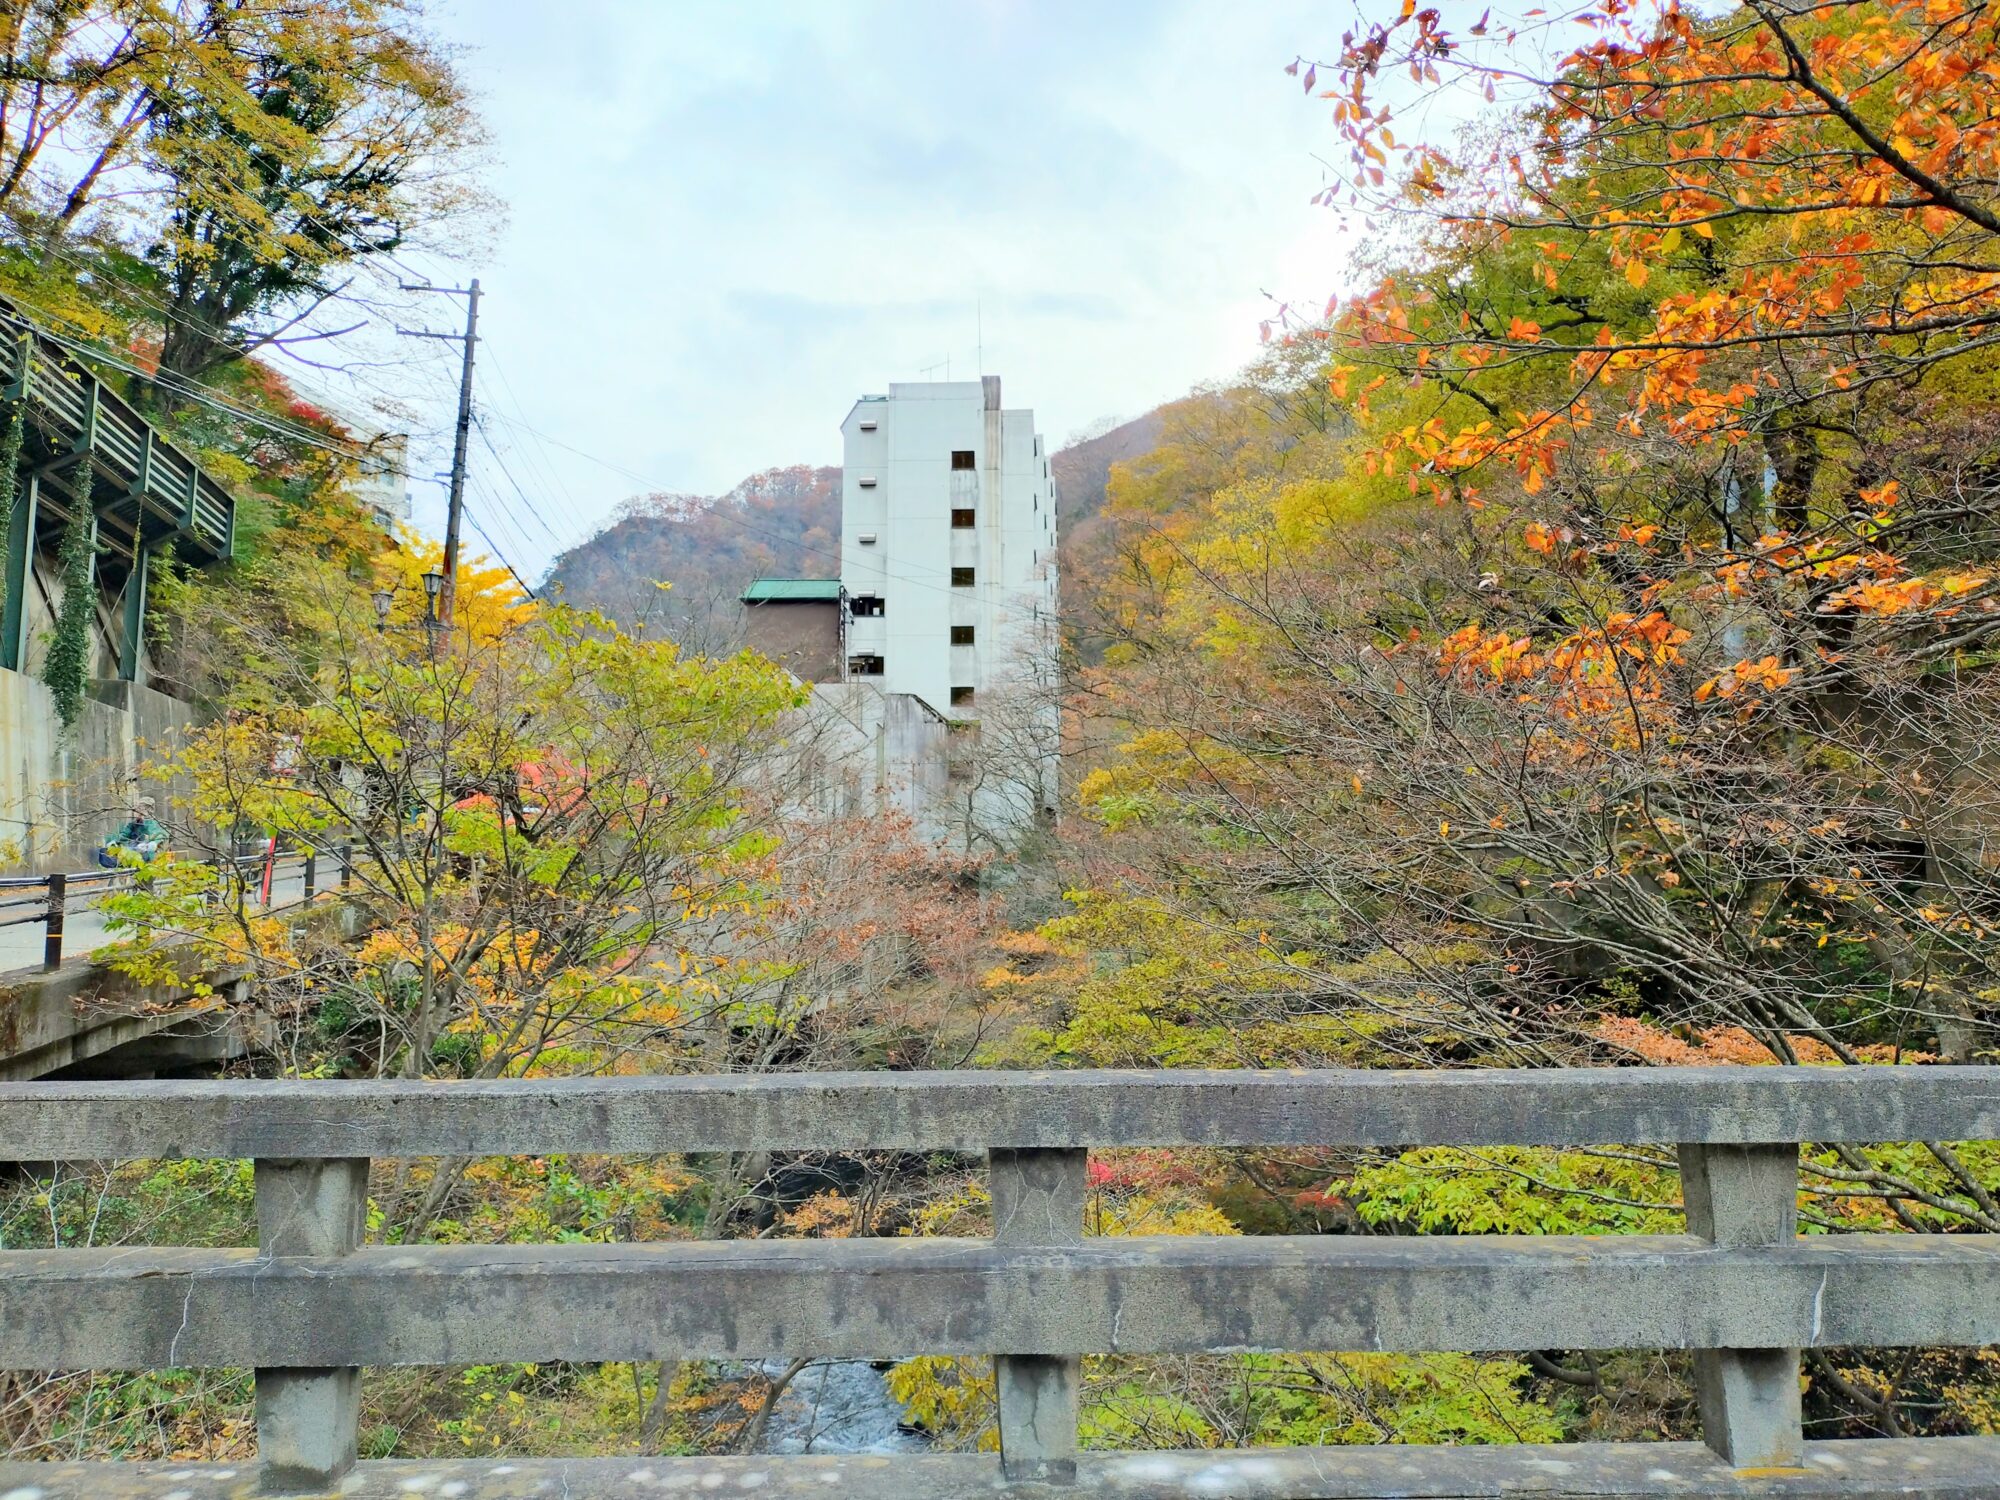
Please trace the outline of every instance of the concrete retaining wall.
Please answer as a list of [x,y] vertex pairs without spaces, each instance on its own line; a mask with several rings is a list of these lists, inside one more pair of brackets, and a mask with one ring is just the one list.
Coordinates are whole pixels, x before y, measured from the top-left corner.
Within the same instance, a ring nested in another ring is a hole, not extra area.
[[[142,766],[173,752],[194,720],[187,704],[144,686],[113,679],[95,681],[77,725],[64,734],[49,689],[34,675],[0,668],[0,874],[87,866],[96,848],[128,817],[132,798],[140,792],[137,771]],[[172,789],[149,785],[143,790],[165,801]]]

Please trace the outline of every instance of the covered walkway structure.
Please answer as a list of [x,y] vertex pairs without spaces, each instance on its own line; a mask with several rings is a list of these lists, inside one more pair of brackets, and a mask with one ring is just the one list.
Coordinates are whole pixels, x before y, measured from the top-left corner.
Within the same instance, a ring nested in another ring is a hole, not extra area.
[[[0,400],[25,402],[25,431],[15,503],[5,542],[5,602],[0,614],[0,666],[27,671],[36,624],[52,618],[60,602],[53,552],[68,526],[89,525],[96,540],[94,576],[101,600],[99,653],[113,670],[94,674],[142,683],[147,559],[158,549],[170,548],[193,563],[220,562],[233,554],[235,499],[223,485],[160,433],[122,396],[6,300],[0,298]],[[75,492],[85,456],[89,456],[89,495]]]

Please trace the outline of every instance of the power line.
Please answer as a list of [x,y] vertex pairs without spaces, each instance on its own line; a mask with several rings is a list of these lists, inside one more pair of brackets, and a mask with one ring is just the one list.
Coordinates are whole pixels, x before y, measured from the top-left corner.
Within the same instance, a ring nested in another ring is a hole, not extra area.
[[[189,399],[264,428],[290,440],[309,444],[367,463],[375,457],[366,449],[352,449],[287,419],[240,406],[227,398],[223,388],[156,365],[150,370],[135,365],[108,346],[87,338],[66,341],[52,330],[43,327],[44,334],[82,357],[93,359],[161,385]],[[366,430],[344,410],[350,399],[313,386],[288,372],[275,372],[300,398],[328,410],[333,420],[348,431]],[[191,327],[197,326],[150,298],[138,284],[51,246],[50,250],[79,269],[130,290],[152,310]],[[86,325],[54,308],[39,307],[35,310],[81,330]]]
[[[51,254],[95,280],[103,280],[133,297],[148,312],[206,338],[212,338],[214,331],[180,313],[132,275],[122,272],[108,261],[89,261],[70,251],[54,240],[39,245],[37,253],[45,260]],[[280,377],[304,397],[324,406],[343,406],[349,399],[317,387],[287,370]],[[369,253],[399,270],[407,270],[407,264],[391,253],[378,251]],[[220,397],[220,388],[203,384],[183,375],[173,376],[185,385],[208,391]],[[62,192],[62,188],[38,168],[29,168],[26,175]],[[86,326],[51,309],[43,310],[82,330]],[[330,227],[303,210],[300,217],[331,232]],[[273,340],[270,346],[282,349],[281,342]]]
[[468,506],[465,511],[465,517],[482,538],[527,597],[532,601],[538,597],[536,591],[525,579],[500,546],[486,526],[482,524],[473,510]]
[[[533,453],[552,492],[560,493],[571,515],[577,514],[576,500],[558,469],[537,437],[533,444]],[[515,391],[503,360],[499,356],[496,348],[489,351],[489,365],[498,377],[514,414],[525,422],[525,408]]]
[[543,529],[558,549],[562,546],[561,534],[551,525],[525,486],[509,467],[509,456],[520,457],[530,470],[530,482],[548,498],[560,491],[568,513],[575,514],[576,505],[546,452],[536,443],[532,449],[517,442],[510,444],[505,454],[501,452],[483,415],[476,413],[475,418],[482,441]]
[[508,544],[519,548],[525,556],[533,550],[527,543],[525,530],[516,514],[498,491],[491,487],[483,475],[468,475],[468,481],[479,496],[482,508],[490,521],[504,528]]
[[[140,378],[160,380],[197,402],[297,441],[361,462],[372,457],[367,452],[336,443],[291,424],[234,405],[208,393],[213,389],[166,370],[148,371],[101,348],[79,344],[45,329],[39,330],[53,341],[80,355],[97,358]],[[666,484],[547,434],[521,420],[496,411],[497,420],[613,472],[619,473],[655,492],[668,492]],[[745,532],[802,552],[833,560],[837,574],[844,560],[840,551],[810,545],[799,538],[749,522],[725,505],[716,505],[708,512]],[[503,474],[551,541],[560,547],[561,540],[504,462],[482,420],[467,407],[468,419],[479,428],[481,439]],[[900,582],[953,598],[958,597],[950,588],[907,577]],[[522,588],[529,587],[484,528],[480,531]],[[1021,619],[1023,611],[999,601],[993,606],[999,613]],[[493,497],[496,511],[507,510],[496,493]],[[515,538],[524,551],[532,551],[522,535]],[[432,337],[457,338],[462,335],[426,335]]]
[[[38,247],[37,254],[43,258],[52,255],[91,277],[112,283],[133,297],[150,312],[171,323],[175,323],[205,338],[213,338],[213,330],[177,311],[150,288],[129,274],[120,271],[107,261],[89,261],[65,249],[59,241],[47,240]],[[30,167],[26,175],[60,191],[60,187],[37,168]],[[311,394],[311,387],[295,381],[288,375],[286,380]],[[301,212],[301,217],[309,222],[317,222],[310,214]]]
[[304,428],[228,402],[211,393],[209,388],[162,369],[148,370],[98,345],[68,338],[25,317],[22,321],[46,338],[80,358],[99,361],[134,376],[166,386],[173,393],[289,439],[359,461],[372,457],[364,450],[341,444]]
[[[162,385],[197,402],[264,427],[278,434],[360,459],[367,456],[363,451],[347,449],[304,427],[236,405],[225,398],[221,389],[157,365],[151,371],[130,362],[126,356],[90,339],[68,339],[25,315],[23,321],[79,357],[98,359],[136,377]],[[95,277],[101,276],[128,289],[153,310],[194,330],[200,327],[149,296],[140,285],[104,267],[95,266],[50,244],[42,248]],[[54,309],[37,307],[42,316],[52,316],[74,328],[87,331],[87,325]],[[316,394],[306,387],[304,394]]]
[[507,480],[544,533],[560,547],[560,540],[525,490],[507,466],[504,459],[493,443],[483,419],[475,411],[474,422],[482,442],[493,459],[500,472]]

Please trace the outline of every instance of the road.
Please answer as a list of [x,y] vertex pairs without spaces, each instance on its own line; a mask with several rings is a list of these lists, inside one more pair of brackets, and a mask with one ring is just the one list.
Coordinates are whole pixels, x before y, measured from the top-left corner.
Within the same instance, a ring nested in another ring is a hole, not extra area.
[[[99,905],[103,892],[82,886],[67,902],[63,949],[65,963],[113,943],[127,939],[130,933],[110,933]],[[40,968],[43,962],[45,930],[41,922],[28,922],[0,928],[0,973]],[[272,904],[277,907],[297,904],[304,898],[303,868],[296,861],[273,872]],[[16,917],[28,914],[26,908],[17,908],[0,915]],[[10,890],[3,895],[10,900],[24,893]]]

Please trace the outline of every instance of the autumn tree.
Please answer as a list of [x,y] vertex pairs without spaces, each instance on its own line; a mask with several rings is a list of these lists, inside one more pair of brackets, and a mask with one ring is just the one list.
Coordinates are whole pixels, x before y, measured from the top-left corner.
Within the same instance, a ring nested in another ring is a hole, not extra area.
[[[1629,4],[1565,13],[1513,35],[1467,11],[1388,6],[1301,78],[1327,95],[1350,158],[1329,200],[1374,227],[1361,289],[1316,317],[1273,324],[1288,367],[1335,408],[1323,423],[1309,406],[1225,449],[1226,463],[1180,441],[1113,478],[1120,640],[1088,683],[1095,727],[1116,733],[1081,790],[1090,825],[1075,855],[1087,897],[1013,966],[1067,1056],[1132,1062],[1230,1058],[1517,1064],[1774,1060],[1855,1065],[1978,1058],[1994,1046],[2000,894],[1984,851],[2000,799],[1992,758],[2000,471],[1994,391],[1996,20],[1989,6],[1755,2],[1713,15]],[[1993,1228],[1996,1164],[1984,1150],[1937,1141],[1906,1149],[1813,1152],[1809,1200],[1827,1225]],[[1980,1371],[1948,1361],[1846,1362],[1813,1355],[1815,1424],[1881,1432],[1976,1421]],[[1381,1223],[1477,1228],[1440,1212],[1454,1200],[1487,1209],[1510,1171],[1544,1184],[1589,1181],[1578,1162],[1538,1156],[1489,1175],[1460,1158],[1402,1162]],[[1423,102],[1476,122],[1449,140],[1408,129]],[[1670,1203],[1671,1173],[1662,1192],[1629,1182],[1606,1197]]]
[[190,385],[260,349],[313,343],[349,330],[314,320],[324,305],[350,297],[369,264],[448,224],[467,228],[489,208],[469,179],[483,139],[448,56],[422,30],[420,8],[409,0],[345,0],[301,6],[253,0],[201,5],[180,0],[98,0],[88,5],[31,0],[0,18],[7,65],[0,79],[0,208],[26,255],[7,270],[10,283],[95,337],[113,332],[103,296],[78,297],[72,283],[77,270],[91,270],[126,316],[154,331],[163,400],[178,405]]
[[[1349,407],[1356,436],[1319,473],[1212,490],[1206,524],[1139,527],[1140,543],[1182,570],[1175,635],[1228,664],[1212,683],[1147,679],[1146,702],[1185,704],[1177,794],[1253,840],[1244,862],[1319,883],[1372,933],[1471,921],[1500,941],[1512,967],[1626,971],[1667,1012],[1751,1027],[1782,1057],[1799,1030],[1838,1045],[1897,1034],[1965,1056],[1991,1011],[1986,880],[1975,849],[1994,795],[1978,746],[1991,694],[1980,655],[1993,626],[1991,412],[1980,404],[1989,235],[1979,225],[1992,24],[1984,13],[1844,6],[1748,8],[1702,23],[1670,8],[1645,27],[1627,11],[1542,80],[1490,156],[1458,162],[1429,144],[1395,143],[1377,76],[1394,59],[1427,86],[1461,76],[1518,87],[1506,37],[1489,63],[1444,34],[1441,12],[1415,10],[1350,39],[1336,69],[1335,118],[1354,145],[1353,201],[1371,208],[1392,148],[1408,155],[1399,206],[1423,226],[1372,291],[1290,342],[1322,351],[1324,385]],[[1343,897],[1327,860],[1299,857],[1323,826],[1362,828],[1355,865],[1394,872],[1376,899]],[[1876,192],[1900,160],[1933,178],[1921,201]],[[1330,825],[1328,799],[1345,785],[1353,802]],[[1238,684],[1252,663],[1269,673],[1248,697]],[[1941,297],[1911,323],[1911,297]],[[1895,142],[1936,141],[1917,160]]]
[[[771,838],[744,818],[740,801],[761,728],[797,701],[797,688],[765,662],[684,657],[668,643],[636,643],[587,618],[532,608],[508,584],[473,570],[461,576],[463,606],[451,630],[426,622],[419,589],[391,587],[388,619],[379,621],[367,590],[316,561],[293,567],[290,588],[316,609],[314,629],[239,627],[269,680],[246,688],[161,771],[183,787],[172,818],[178,859],[120,911],[136,936],[118,962],[144,973],[166,964],[198,976],[227,960],[251,966],[260,1005],[306,1028],[296,1045],[347,1072],[494,1077],[553,1067],[567,1071],[669,1066],[700,1049],[701,1026],[732,1003],[738,970],[719,934],[761,899],[755,879]],[[359,949],[266,915],[232,857],[245,837],[317,850],[329,884],[342,868],[369,933]]]
[[167,182],[165,201],[147,256],[158,265],[166,293],[161,370],[190,380],[268,344],[331,337],[339,331],[308,324],[323,305],[340,299],[370,260],[403,249],[423,230],[485,209],[461,175],[483,138],[447,56],[414,26],[418,11],[405,0],[352,0],[304,8],[242,0],[222,9],[215,43],[183,51],[176,89],[162,101],[149,144],[152,166]]
[[[1532,797],[1419,799],[1494,853],[1524,894],[1553,871],[1565,921],[1594,905],[1576,892],[1657,859],[1666,895],[1625,906],[1660,918],[1648,951],[1674,950],[1666,906],[1756,919],[1698,960],[1683,946],[1660,966],[1674,988],[1726,993],[1777,930],[1849,948],[1951,1053],[1969,1048],[1988,974],[1982,874],[1967,835],[1990,815],[1991,787],[1972,745],[1990,693],[1980,661],[1995,624],[1989,335],[2000,310],[1993,69],[2000,33],[1987,6],[1753,4],[1707,20],[1667,4],[1581,19],[1595,34],[1543,75],[1522,70],[1519,36],[1451,35],[1441,11],[1414,9],[1349,36],[1334,67],[1334,117],[1353,154],[1347,201],[1385,210],[1391,152],[1403,156],[1396,211],[1425,222],[1421,254],[1347,309],[1328,380],[1379,423],[1363,462],[1449,504],[1490,510],[1463,562],[1489,597],[1460,605],[1466,624],[1434,638],[1437,674],[1489,690],[1479,714],[1527,752],[1510,775],[1516,789],[1565,760],[1583,786],[1633,789],[1591,808],[1619,831],[1557,840],[1589,862],[1534,848],[1569,801],[1551,784]],[[1381,79],[1393,65],[1423,88],[1529,89],[1518,125],[1482,156],[1395,137]],[[1831,971],[1762,993],[1733,1012],[1775,1039],[1857,975]],[[1726,869],[1672,868],[1678,850],[1725,831]],[[1632,924],[1603,909],[1571,933],[1615,942]],[[1713,967],[1699,987],[1669,973],[1691,962]]]

